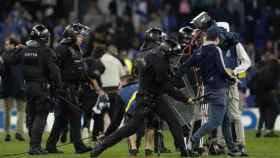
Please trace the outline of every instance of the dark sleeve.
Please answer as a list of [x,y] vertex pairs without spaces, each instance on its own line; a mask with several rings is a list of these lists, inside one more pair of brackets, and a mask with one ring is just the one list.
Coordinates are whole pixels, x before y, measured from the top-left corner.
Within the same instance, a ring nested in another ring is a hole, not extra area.
[[171,77],[169,77],[169,65],[167,61],[164,60],[166,59],[160,58],[156,58],[157,63],[152,65],[154,65],[154,69],[156,73],[156,80],[163,85],[162,90],[163,88],[163,92],[168,94],[170,96],[177,100],[184,102],[188,101],[187,100],[187,97],[180,91],[173,86]]
[[225,70],[225,66],[223,57],[222,52],[222,50],[220,48],[216,47],[217,48],[213,48],[214,53],[212,54],[214,55],[213,59],[216,64],[217,64],[218,72],[223,75],[227,78],[231,79],[230,78],[229,74],[228,76]]
[[97,68],[100,72],[102,75],[105,71],[105,67],[103,63],[99,60],[97,60]]
[[190,68],[190,67],[194,66],[197,62],[197,56],[198,55],[194,54],[182,64],[177,71],[175,75],[177,78],[181,78],[186,72],[187,74],[187,72]]
[[23,56],[22,50],[24,49],[20,48],[15,48],[15,49],[11,51],[7,51],[2,54],[2,58],[3,58],[5,66],[6,65],[15,65],[19,64],[22,59],[22,54]]
[[56,60],[56,64],[57,62],[58,66],[61,66],[64,58],[65,60],[67,57],[67,50],[69,49],[65,49],[67,48],[61,45],[60,45],[58,46],[54,49],[54,52],[57,59]]
[[54,51],[50,49],[48,49],[44,59],[43,60],[45,59],[45,62],[46,66],[48,69],[50,73],[50,78],[52,81],[53,82],[57,85],[61,85],[62,83],[61,73],[59,68],[56,62],[57,58],[56,59],[56,55]]
[[92,79],[97,79],[103,74],[105,70],[105,66],[98,60],[92,58],[88,58],[87,60],[86,58],[86,62],[88,69],[87,67],[87,72],[86,72],[89,78],[90,77]]

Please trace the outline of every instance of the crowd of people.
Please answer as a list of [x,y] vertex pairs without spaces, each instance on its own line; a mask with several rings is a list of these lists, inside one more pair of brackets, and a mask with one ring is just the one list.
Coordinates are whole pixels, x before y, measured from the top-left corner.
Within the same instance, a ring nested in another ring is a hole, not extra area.
[[[90,157],[94,158],[123,138],[129,137],[129,155],[138,155],[141,137],[145,135],[145,155],[151,155],[154,151],[159,153],[172,152],[165,147],[162,131],[165,121],[174,137],[174,146],[181,152],[181,156],[196,156],[205,152],[203,146],[207,144],[210,154],[224,154],[226,146],[230,156],[247,156],[245,135],[241,117],[243,107],[258,106],[260,113],[260,118],[256,136],[275,137],[279,136],[274,132],[274,125],[280,111],[279,98],[279,47],[279,10],[277,2],[268,2],[260,0],[246,1],[237,0],[233,1],[220,0],[206,1],[182,0],[177,1],[157,0],[140,0],[134,1],[110,0],[106,1],[96,0],[79,4],[75,11],[61,9],[61,5],[66,5],[65,1],[41,1],[29,2],[5,2],[0,24],[1,70],[1,87],[5,113],[5,141],[12,141],[10,133],[11,120],[10,112],[16,102],[17,120],[15,138],[20,141],[25,141],[24,126],[26,121],[30,143],[29,154],[36,155],[51,153],[64,153],[56,147],[59,140],[66,141],[68,131],[76,153],[84,153],[92,150]],[[41,139],[48,114],[52,111],[55,113],[55,120],[46,145],[46,151],[41,145]],[[92,140],[99,143],[93,148],[86,146],[82,140],[82,133],[92,136]],[[202,143],[201,138],[209,132],[209,140]],[[181,103],[187,107],[179,111]],[[205,116],[207,112],[211,113],[206,120]],[[118,129],[123,119],[123,128]],[[199,21],[203,16],[205,23]],[[213,56],[204,52],[213,52]],[[197,98],[207,101],[202,103]],[[80,20],[83,24],[75,23]],[[90,127],[93,119],[93,128]],[[198,15],[203,10],[207,11]],[[79,121],[83,118],[83,124]],[[140,103],[144,106],[139,108]],[[30,10],[31,6],[36,8]]]

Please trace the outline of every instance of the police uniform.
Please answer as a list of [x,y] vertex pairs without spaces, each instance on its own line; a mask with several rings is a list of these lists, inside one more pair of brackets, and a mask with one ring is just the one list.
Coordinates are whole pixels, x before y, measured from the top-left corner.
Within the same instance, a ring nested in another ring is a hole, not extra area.
[[27,42],[27,46],[21,50],[21,51],[18,55],[18,62],[22,63],[23,74],[26,85],[27,109],[26,108],[27,116],[27,125],[29,133],[30,139],[30,147],[29,154],[36,155],[44,154],[48,153],[41,148],[41,144],[43,132],[45,127],[48,114],[51,107],[51,103],[49,102],[49,98],[48,83],[55,83],[58,88],[61,84],[61,76],[60,71],[56,63],[56,59],[55,52],[45,45],[49,39],[49,33],[47,29],[42,25],[37,25],[33,27],[31,34],[31,39],[33,40]]
[[70,127],[70,134],[76,153],[82,153],[86,152],[90,150],[90,148],[85,146],[81,139],[81,114],[82,110],[80,105],[81,89],[81,85],[85,80],[85,64],[83,61],[83,54],[79,46],[75,44],[76,40],[76,36],[81,33],[82,25],[80,24],[72,24],[67,26],[63,34],[63,38],[59,45],[55,48],[58,58],[58,64],[61,70],[63,85],[64,90],[65,88],[65,96],[59,96],[64,98],[60,100],[59,105],[55,110],[55,119],[54,124],[46,145],[48,152],[55,153],[60,153],[62,152],[57,150],[56,145],[59,139],[60,134],[65,128],[69,121]]
[[100,154],[106,149],[112,146],[120,141],[124,138],[134,134],[137,130],[144,123],[145,117],[152,113],[156,113],[160,117],[167,122],[174,138],[178,142],[181,152],[181,156],[188,156],[185,145],[183,137],[183,133],[179,122],[174,113],[171,109],[170,105],[164,100],[164,94],[168,94],[173,97],[179,100],[186,102],[188,99],[179,91],[175,89],[171,83],[171,80],[169,74],[169,68],[168,57],[162,49],[161,45],[157,42],[147,42],[146,46],[142,47],[141,55],[137,59],[137,67],[139,74],[139,90],[136,97],[136,104],[137,104],[134,115],[131,119],[126,125],[110,135],[104,138],[101,143],[96,146],[92,151],[91,156],[93,158],[97,157]]
[[56,145],[58,141],[60,134],[69,120],[70,126],[70,133],[75,149],[77,153],[84,152],[87,148],[81,141],[81,109],[79,98],[81,94],[81,84],[84,79],[82,69],[83,69],[82,56],[81,52],[78,47],[72,46],[68,44],[61,43],[55,50],[58,55],[59,65],[62,75],[63,85],[66,91],[67,95],[65,98],[73,105],[69,105],[67,102],[61,101],[59,106],[55,112],[55,121],[51,132],[47,142],[47,150],[50,152],[57,152]]

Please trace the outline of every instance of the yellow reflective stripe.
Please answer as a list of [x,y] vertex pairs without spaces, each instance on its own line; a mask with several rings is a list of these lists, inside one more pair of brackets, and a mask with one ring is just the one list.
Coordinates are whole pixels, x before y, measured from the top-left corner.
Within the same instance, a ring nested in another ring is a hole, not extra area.
[[124,61],[124,62],[127,67],[129,74],[133,73],[132,72],[133,65],[131,60],[129,58],[125,58]]
[[240,72],[238,75],[238,78],[242,79],[247,77],[247,74],[245,70],[244,72]]
[[137,91],[135,91],[129,100],[129,101],[125,110],[125,112],[129,112],[128,111],[130,108],[133,102],[136,98]]

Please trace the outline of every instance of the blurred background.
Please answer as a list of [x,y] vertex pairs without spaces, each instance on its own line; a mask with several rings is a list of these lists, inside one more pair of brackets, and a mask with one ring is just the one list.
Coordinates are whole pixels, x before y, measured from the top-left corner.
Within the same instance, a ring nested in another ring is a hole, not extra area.
[[24,42],[28,40],[29,31],[35,23],[40,23],[46,25],[52,33],[52,46],[55,47],[61,36],[64,28],[68,23],[79,22],[89,26],[94,29],[92,45],[101,44],[107,47],[110,52],[116,56],[122,61],[126,58],[133,59],[143,39],[145,29],[156,26],[161,28],[169,34],[173,34],[181,27],[187,25],[193,17],[202,11],[206,11],[217,21],[225,21],[229,22],[233,31],[240,33],[241,40],[245,48],[253,63],[253,67],[249,71],[240,85],[241,96],[243,103],[246,107],[254,107],[254,97],[248,93],[247,84],[255,73],[258,68],[267,60],[273,59],[278,59],[280,47],[280,1],[274,0],[0,0],[0,50],[3,49],[5,39],[12,37]]
[[105,42],[115,45],[121,51],[127,51],[137,48],[143,37],[143,31],[152,26],[157,26],[163,28],[166,32],[171,33],[176,31],[181,27],[187,25],[190,20],[201,11],[205,10],[218,21],[226,21],[230,23],[232,30],[241,34],[241,39],[252,59],[256,62],[260,61],[262,55],[269,53],[278,56],[280,31],[280,1],[272,0],[0,0],[0,47],[3,46],[5,38],[9,36],[14,36],[22,41],[26,40],[30,29],[34,23],[41,23],[47,26],[52,32],[54,39],[54,45],[61,35],[65,25],[74,22],[79,22],[87,25],[99,31],[106,32]]

